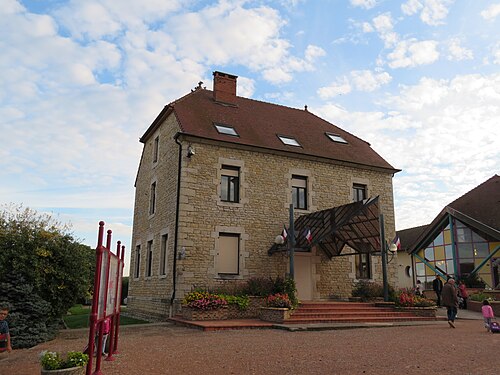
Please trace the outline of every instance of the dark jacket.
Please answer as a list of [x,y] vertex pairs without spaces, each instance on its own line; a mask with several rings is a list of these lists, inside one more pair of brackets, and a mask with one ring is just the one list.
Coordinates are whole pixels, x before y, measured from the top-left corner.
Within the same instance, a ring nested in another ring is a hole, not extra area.
[[448,307],[457,307],[458,309],[458,301],[457,290],[455,286],[448,282],[443,286],[441,297],[441,302],[443,306]]
[[440,293],[442,291],[443,287],[443,283],[441,279],[434,279],[433,282],[433,290]]

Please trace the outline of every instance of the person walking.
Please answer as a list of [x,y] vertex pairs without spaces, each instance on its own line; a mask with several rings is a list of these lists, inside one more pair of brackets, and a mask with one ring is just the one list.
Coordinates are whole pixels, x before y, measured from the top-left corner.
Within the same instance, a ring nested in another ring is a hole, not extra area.
[[441,295],[443,287],[443,283],[438,273],[433,281],[433,289],[436,294],[437,300],[437,306],[441,306]]
[[457,314],[458,304],[458,300],[457,289],[455,285],[455,281],[453,278],[449,278],[445,284],[442,289],[441,299],[442,305],[446,307],[447,309],[448,324],[453,328],[455,328],[455,324],[454,322]]
[[466,288],[466,286],[463,281],[460,281],[458,286],[459,292],[460,297],[463,299],[462,306],[463,309],[467,309],[467,306],[468,292]]
[[492,320],[494,317],[494,313],[492,308],[488,300],[484,300],[483,303],[482,309],[482,313],[484,320],[484,324],[487,331],[488,332],[492,331],[491,330],[491,324]]

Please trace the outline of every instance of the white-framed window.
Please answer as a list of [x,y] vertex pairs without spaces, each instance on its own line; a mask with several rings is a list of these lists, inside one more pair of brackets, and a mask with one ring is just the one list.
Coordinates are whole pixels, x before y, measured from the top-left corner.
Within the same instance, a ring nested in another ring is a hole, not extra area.
[[307,210],[308,205],[307,204],[308,199],[307,188],[307,176],[292,175],[292,198],[293,208],[298,209]]
[[228,202],[239,203],[240,177],[240,168],[235,166],[226,165],[222,165],[221,172],[221,194],[220,199],[224,202]]
[[167,273],[167,261],[168,257],[167,256],[168,234],[163,234],[161,235],[160,258],[160,266],[159,275],[164,277]]
[[134,278],[138,279],[140,276],[140,272],[141,254],[141,245],[136,245],[135,251],[135,255],[134,274]]
[[150,192],[150,199],[149,214],[150,216],[155,214],[156,210],[156,191],[157,183],[155,180],[153,183],[152,181]]
[[341,136],[337,134],[329,133],[328,132],[324,134],[326,134],[328,138],[334,142],[338,143],[342,143],[347,144],[348,142]]
[[151,240],[147,242],[147,249],[146,268],[146,272],[145,276],[147,277],[151,277],[152,275],[153,255],[153,240]]
[[291,146],[300,147],[301,147],[300,143],[293,137],[289,136],[277,135],[283,144]]
[[353,186],[353,201],[356,202],[361,201],[367,198],[367,186],[363,184],[354,183]]
[[239,274],[240,240],[240,234],[232,233],[219,233],[219,241],[217,253],[217,260],[216,273],[220,275],[237,275]]
[[227,135],[236,136],[238,137],[239,135],[235,129],[232,126],[214,123],[214,125],[219,134],[223,134]]

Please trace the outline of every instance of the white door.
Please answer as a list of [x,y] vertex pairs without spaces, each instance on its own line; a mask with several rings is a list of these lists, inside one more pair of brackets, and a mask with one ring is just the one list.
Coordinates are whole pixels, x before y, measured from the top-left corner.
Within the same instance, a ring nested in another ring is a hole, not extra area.
[[294,273],[298,296],[299,300],[304,301],[312,300],[313,298],[312,266],[312,256],[303,256],[295,254],[294,257]]

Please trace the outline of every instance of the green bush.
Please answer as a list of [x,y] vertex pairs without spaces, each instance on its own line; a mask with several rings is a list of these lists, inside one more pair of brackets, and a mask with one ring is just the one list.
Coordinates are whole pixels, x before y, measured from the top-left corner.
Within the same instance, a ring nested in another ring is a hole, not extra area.
[[219,296],[227,301],[228,305],[235,305],[237,306],[239,310],[246,310],[248,307],[250,303],[250,299],[247,295],[241,296],[229,295],[219,294]]
[[[365,280],[359,280],[356,284],[352,292],[352,297],[359,297],[363,301],[369,301],[378,298],[383,298],[384,294],[383,285],[381,284]],[[393,287],[389,285],[388,287],[389,297],[389,301],[395,302],[397,298],[395,291]]]

